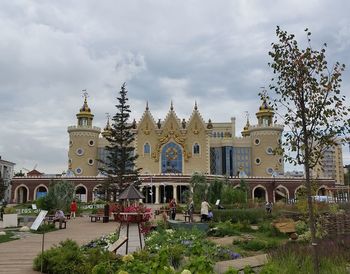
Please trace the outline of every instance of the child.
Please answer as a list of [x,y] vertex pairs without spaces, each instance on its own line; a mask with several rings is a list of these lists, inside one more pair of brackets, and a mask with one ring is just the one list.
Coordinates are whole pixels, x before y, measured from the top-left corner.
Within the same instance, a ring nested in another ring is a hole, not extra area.
[[75,200],[73,200],[70,206],[71,213],[71,217],[75,219],[77,210],[77,204]]

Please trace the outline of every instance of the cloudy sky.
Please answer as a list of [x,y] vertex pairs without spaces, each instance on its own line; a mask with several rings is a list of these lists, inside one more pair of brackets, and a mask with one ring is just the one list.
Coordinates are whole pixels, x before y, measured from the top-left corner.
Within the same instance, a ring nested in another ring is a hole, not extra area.
[[[261,87],[270,85],[271,71],[267,64],[270,60],[268,54],[271,42],[276,41],[275,33],[276,25],[296,35],[301,44],[305,44],[304,28],[308,27],[312,32],[312,45],[317,48],[327,41],[328,63],[340,61],[350,67],[350,1],[307,1],[303,0],[281,1],[253,1],[241,0],[219,1],[191,0],[175,1],[171,0],[137,1],[90,1],[86,0],[64,1],[11,1],[0,1],[0,154],[2,158],[16,163],[16,170],[31,169],[36,165],[38,170],[47,173],[59,173],[67,169],[67,158],[68,142],[67,126],[76,124],[75,115],[82,104],[82,90],[87,88],[89,105],[95,115],[94,125],[104,127],[106,112],[114,113],[117,93],[122,83],[127,82],[133,118],[140,119],[147,100],[155,119],[164,118],[172,100],[179,118],[189,118],[196,100],[203,119],[224,122],[234,115],[237,119],[237,136],[245,122],[245,110],[250,112],[251,122],[256,122],[255,113],[259,104],[258,93]],[[342,91],[347,97],[347,105],[350,99],[350,73],[348,68],[344,73]],[[344,163],[350,164],[349,149],[344,147]]]

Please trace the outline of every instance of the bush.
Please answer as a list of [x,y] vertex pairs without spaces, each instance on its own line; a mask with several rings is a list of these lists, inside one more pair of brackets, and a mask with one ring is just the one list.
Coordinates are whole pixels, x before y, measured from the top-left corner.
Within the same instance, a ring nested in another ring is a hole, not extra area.
[[39,228],[35,231],[36,230],[31,230],[32,233],[36,233],[40,234],[49,232],[57,230],[55,227],[56,226],[52,223],[48,224],[44,223],[39,226]]
[[260,240],[262,239],[250,239],[252,240],[244,241],[240,241],[236,242],[237,245],[246,250],[251,251],[269,250],[270,249],[275,248],[280,245],[279,244],[278,240],[274,239]]
[[258,222],[268,218],[264,209],[260,208],[253,208],[249,209],[225,209],[221,210],[215,209],[213,211],[213,216],[214,214],[213,220],[216,222],[224,222],[229,220],[235,223],[237,222],[241,222],[245,221],[249,223],[250,224],[257,224]]
[[83,254],[79,247],[77,243],[71,240],[66,240],[58,245],[51,248],[38,256],[34,260],[33,267],[35,271],[40,271],[41,267],[41,263],[43,260],[43,273],[61,274],[80,273],[79,269],[82,265],[84,261]]
[[5,207],[4,210],[4,214],[13,214],[17,213],[16,209],[13,207]]

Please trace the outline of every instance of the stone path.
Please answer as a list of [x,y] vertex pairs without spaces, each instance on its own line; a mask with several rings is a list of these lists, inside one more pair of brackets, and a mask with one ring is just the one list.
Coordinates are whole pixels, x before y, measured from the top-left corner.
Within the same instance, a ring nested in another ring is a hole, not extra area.
[[[36,255],[41,252],[42,238],[42,234],[31,234],[25,238],[0,244],[0,273],[15,274],[28,274],[39,273],[32,270],[32,262]],[[119,223],[113,222],[106,223],[98,222],[90,222],[90,218],[86,217],[81,217],[67,222],[67,229],[63,229],[45,234],[45,249],[49,248],[53,245],[68,238],[72,239],[78,242],[78,244],[83,244],[99,237],[104,234],[107,234],[116,231]]]

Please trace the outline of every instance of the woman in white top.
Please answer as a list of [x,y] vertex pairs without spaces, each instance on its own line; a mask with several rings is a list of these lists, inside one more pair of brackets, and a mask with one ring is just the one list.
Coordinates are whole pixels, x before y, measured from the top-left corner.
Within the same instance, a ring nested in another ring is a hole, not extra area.
[[201,222],[203,221],[207,221],[208,219],[209,208],[211,208],[211,207],[207,201],[206,202],[206,198],[201,204]]

